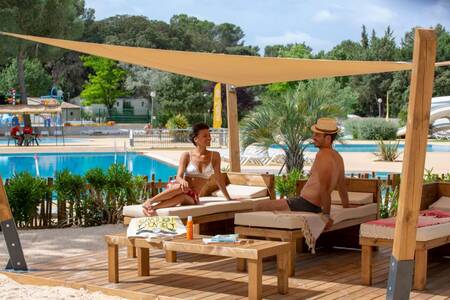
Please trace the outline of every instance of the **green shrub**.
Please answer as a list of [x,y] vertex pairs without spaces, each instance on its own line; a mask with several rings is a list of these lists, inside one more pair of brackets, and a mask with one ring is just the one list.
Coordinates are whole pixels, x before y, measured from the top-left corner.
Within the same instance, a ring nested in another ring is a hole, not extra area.
[[170,132],[170,136],[171,136],[173,142],[188,142],[188,138],[189,134],[188,132],[183,130],[179,131],[177,130],[180,129],[184,129],[188,128],[189,124],[187,119],[184,115],[179,114],[178,115],[171,117],[166,124],[167,128],[172,130],[174,130]]
[[179,114],[177,115],[172,117],[168,120],[166,124],[166,128],[171,129],[185,129],[189,127],[189,123],[187,118],[183,115]]
[[92,168],[86,172],[85,179],[88,185],[88,192],[86,200],[84,203],[85,209],[85,220],[86,226],[100,225],[105,222],[108,215],[105,206],[105,199],[107,194],[106,187],[108,179],[103,169],[99,168]]
[[381,118],[364,118],[360,119],[355,119],[347,120],[344,125],[347,132],[351,132],[354,139],[375,140],[391,140],[396,138],[396,134],[398,129],[398,125],[395,122],[386,120]]
[[433,168],[429,169],[425,169],[424,178],[423,177],[424,183],[430,183],[440,181],[441,178],[440,177],[438,174],[433,173]]
[[[69,204],[69,218],[65,220],[60,220],[63,222],[58,225],[62,226],[66,224],[73,224],[82,225],[83,221],[83,201],[85,200],[86,184],[84,177],[71,173],[68,169],[64,169],[64,170],[57,172],[55,177],[54,188],[57,194],[58,199],[58,203],[60,203],[60,209],[64,209],[67,201]],[[66,215],[65,210],[62,215],[64,216]]]
[[399,185],[394,188],[394,190],[390,190],[388,187],[382,188],[385,190],[384,195],[384,197],[381,202],[380,207],[380,217],[383,218],[387,218],[391,217],[396,216],[398,206],[399,194]]
[[385,143],[382,139],[377,143],[379,148],[379,152],[375,153],[374,153],[380,160],[387,161],[395,161],[398,157],[401,154],[398,151],[399,142],[389,142]]
[[345,133],[346,134],[352,135],[352,138],[355,139],[359,139],[360,134],[359,131],[359,127],[360,119],[356,119],[354,118],[352,119],[348,119],[344,121]]
[[21,223],[26,224],[30,223],[37,212],[37,207],[40,202],[50,190],[45,180],[38,177],[33,177],[29,172],[23,172],[15,175],[10,179],[9,184],[5,187],[13,216],[18,225]]
[[105,208],[107,215],[107,223],[115,223],[119,220],[122,209],[124,205],[130,204],[134,204],[134,199],[127,198],[134,193],[130,190],[134,189],[133,174],[127,170],[123,164],[112,164],[108,169],[106,173],[107,182],[106,183],[106,188],[107,194],[105,202]]
[[295,196],[296,192],[296,184],[297,180],[306,178],[307,177],[303,172],[298,170],[294,168],[293,170],[286,175],[281,176],[277,176],[275,180],[275,188],[277,193],[282,197],[291,197]]

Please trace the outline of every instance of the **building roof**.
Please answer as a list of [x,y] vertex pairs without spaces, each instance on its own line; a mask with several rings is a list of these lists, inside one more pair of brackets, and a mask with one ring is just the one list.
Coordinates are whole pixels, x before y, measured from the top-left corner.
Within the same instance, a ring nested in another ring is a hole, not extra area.
[[46,113],[49,114],[53,114],[60,113],[61,111],[61,106],[57,105],[51,105],[53,106],[36,104],[28,105],[18,104],[20,105],[0,105],[0,114],[42,114]]
[[61,104],[61,108],[64,109],[80,109],[81,107],[75,104],[74,104],[67,102],[63,101]]

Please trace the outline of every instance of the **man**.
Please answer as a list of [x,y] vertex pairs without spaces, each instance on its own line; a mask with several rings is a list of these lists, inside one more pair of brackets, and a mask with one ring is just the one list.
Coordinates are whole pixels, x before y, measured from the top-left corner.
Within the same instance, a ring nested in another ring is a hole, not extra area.
[[336,189],[338,190],[344,209],[349,207],[348,195],[345,180],[344,164],[342,158],[339,153],[332,148],[333,143],[339,130],[335,119],[327,118],[321,118],[311,128],[313,135],[312,139],[313,143],[319,150],[310,171],[310,176],[302,190],[300,197],[296,197],[287,199],[272,200],[261,202],[255,206],[255,210],[262,210],[269,211],[274,210],[289,211],[300,211],[318,213],[322,213],[327,220],[326,229],[332,226],[333,222],[330,216],[331,200],[331,192]]
[[10,136],[18,141],[18,145],[21,146],[23,142],[23,136],[20,132],[20,125],[18,124],[11,128],[10,132]]

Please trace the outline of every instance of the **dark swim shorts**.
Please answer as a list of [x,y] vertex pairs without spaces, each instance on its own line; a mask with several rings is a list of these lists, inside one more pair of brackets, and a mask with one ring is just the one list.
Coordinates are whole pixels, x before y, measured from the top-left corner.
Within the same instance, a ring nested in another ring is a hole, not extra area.
[[302,211],[307,212],[318,213],[322,212],[322,208],[308,201],[302,197],[301,196],[299,197],[290,198],[286,200],[289,207],[291,211]]

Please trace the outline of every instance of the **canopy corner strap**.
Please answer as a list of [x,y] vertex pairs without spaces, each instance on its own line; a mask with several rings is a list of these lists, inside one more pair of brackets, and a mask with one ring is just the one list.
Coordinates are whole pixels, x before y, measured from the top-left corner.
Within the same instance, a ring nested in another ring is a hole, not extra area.
[[390,264],[387,292],[387,299],[409,299],[411,289],[416,243],[416,228],[420,207],[423,184],[423,179],[429,123],[434,76],[436,53],[436,35],[433,29],[416,29],[415,33],[412,74],[410,84],[410,89],[405,147],[402,168],[402,174],[392,254]]
[[24,256],[20,240],[11,210],[3,182],[0,175],[0,225],[2,230],[9,255],[9,259],[5,269],[7,270],[20,271],[28,271],[28,269]]

